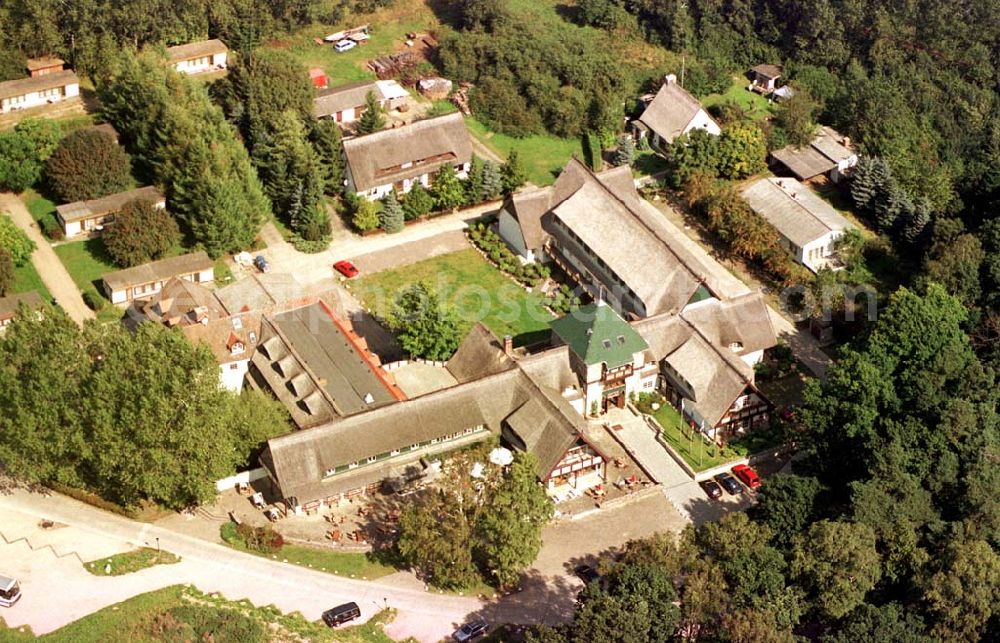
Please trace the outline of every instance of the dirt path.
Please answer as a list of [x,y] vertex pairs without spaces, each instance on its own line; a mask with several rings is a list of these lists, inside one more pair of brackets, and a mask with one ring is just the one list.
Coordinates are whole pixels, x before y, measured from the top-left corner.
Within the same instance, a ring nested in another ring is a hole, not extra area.
[[35,243],[37,248],[30,259],[48,290],[58,303],[75,322],[82,325],[85,320],[94,318],[95,314],[84,302],[78,288],[49,243],[42,234],[24,203],[15,194],[3,193],[0,197],[0,210],[9,214],[14,221]]

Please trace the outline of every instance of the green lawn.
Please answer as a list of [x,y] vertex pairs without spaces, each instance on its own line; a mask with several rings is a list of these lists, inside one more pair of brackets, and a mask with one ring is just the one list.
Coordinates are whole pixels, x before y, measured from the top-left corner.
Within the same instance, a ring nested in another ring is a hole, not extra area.
[[512,149],[516,149],[527,171],[529,181],[539,186],[552,184],[561,170],[574,155],[583,160],[585,156],[582,139],[564,139],[549,135],[536,135],[523,138],[517,138],[493,132],[473,117],[466,117],[466,124],[471,134],[504,159]]
[[102,241],[99,237],[57,245],[54,250],[82,293],[91,293],[90,297],[97,297],[105,303],[96,317],[102,322],[116,321],[121,319],[122,311],[111,304],[104,294],[101,278],[103,274],[116,271],[120,269],[109,256]]
[[56,203],[44,197],[34,190],[30,189],[21,194],[21,198],[25,203],[28,209],[43,232],[54,229],[59,226],[55,214]]
[[[365,66],[368,60],[396,52],[405,49],[405,34],[412,32],[425,33],[440,26],[438,20],[426,4],[420,0],[396,3],[400,6],[386,8],[371,14],[352,15],[345,22],[335,25],[322,25],[308,28],[288,40],[271,43],[274,47],[287,47],[294,56],[308,67],[321,67],[326,71],[329,87],[367,79],[374,79],[376,75]],[[370,25],[370,42],[338,54],[331,43],[318,44],[313,40],[346,29],[366,24]]]
[[734,76],[732,85],[723,94],[712,94],[703,98],[701,102],[707,108],[728,102],[734,102],[742,108],[752,120],[760,120],[774,114],[774,103],[768,103],[768,99],[754,92],[747,90],[749,82],[741,76]]
[[144,547],[135,550],[85,563],[84,568],[92,574],[100,576],[117,576],[131,573],[160,564],[171,564],[180,562],[180,558],[170,552]]
[[319,622],[308,622],[300,613],[284,614],[274,606],[254,607],[248,600],[231,601],[216,594],[205,594],[189,586],[175,585],[140,595],[98,611],[53,632],[36,638],[27,628],[7,629],[0,615],[0,641],[20,642],[38,640],[55,643],[68,643],[106,641],[212,641],[218,643],[263,643],[273,640],[304,640],[345,643],[391,643],[392,639],[385,634],[383,626],[394,618],[395,610],[382,610],[363,625],[332,629]]
[[[341,552],[308,546],[285,544],[274,557],[281,561],[339,575],[371,580],[385,576],[396,571],[393,567],[372,560],[368,555],[363,553]],[[247,547],[242,538],[236,531],[236,524],[226,523],[220,527],[220,536],[225,543],[235,549],[264,557],[268,556]]]
[[408,286],[421,281],[427,283],[456,308],[461,321],[463,335],[476,321],[481,321],[498,336],[513,335],[515,345],[528,345],[547,337],[551,315],[542,305],[543,297],[537,293],[529,293],[505,276],[475,250],[469,249],[440,256],[401,268],[365,276],[348,283],[352,291],[362,299],[367,307],[383,318],[387,316],[396,297]]
[[678,453],[693,470],[697,472],[718,466],[739,458],[738,454],[727,448],[720,449],[690,429],[678,410],[669,403],[664,402],[661,406],[653,415],[663,430],[661,434],[666,442]]
[[15,277],[12,290],[12,294],[21,293],[36,290],[46,302],[51,299],[51,295],[42,281],[30,260],[22,266],[15,269]]

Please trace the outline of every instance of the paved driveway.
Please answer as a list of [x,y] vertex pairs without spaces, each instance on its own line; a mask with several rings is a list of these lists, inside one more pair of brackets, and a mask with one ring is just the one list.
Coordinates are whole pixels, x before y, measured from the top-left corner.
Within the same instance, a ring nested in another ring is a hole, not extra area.
[[[477,599],[428,593],[410,579],[394,580],[395,576],[372,582],[343,578],[242,553],[161,528],[115,516],[58,495],[45,497],[21,491],[0,498],[0,512],[4,517],[0,530],[7,539],[53,537],[36,526],[40,519],[49,519],[68,525],[60,529],[64,542],[54,548],[64,557],[57,558],[49,548],[32,549],[23,539],[8,545],[0,540],[0,569],[13,572],[22,580],[23,599],[2,614],[11,628],[28,624],[40,635],[102,608],[140,593],[179,583],[192,583],[205,592],[220,592],[231,600],[248,599],[256,605],[274,604],[284,612],[301,611],[306,618],[314,621],[330,606],[350,600],[358,602],[364,621],[381,609],[385,601],[401,612],[387,630],[395,639],[411,636],[420,641],[439,641],[465,620],[467,615],[486,607]],[[95,577],[84,571],[78,557],[70,552],[79,550],[83,559],[102,556],[128,548],[128,543],[155,545],[157,537],[161,547],[183,557],[181,564],[163,565],[120,577]]]
[[720,500],[711,500],[700,487],[673,458],[663,445],[656,439],[656,435],[643,419],[626,410],[612,409],[606,421],[612,424],[619,424],[623,427],[614,433],[632,457],[661,485],[664,496],[685,519],[699,525],[705,522],[717,520],[729,512],[744,509],[752,502],[749,492],[739,496],[724,495]]
[[392,235],[380,234],[364,237],[352,234],[344,238],[335,239],[327,250],[313,254],[300,253],[282,239],[272,223],[266,224],[260,236],[267,244],[267,248],[259,252],[267,258],[274,271],[292,273],[305,286],[322,282],[328,282],[334,279],[333,263],[344,259],[370,261],[373,269],[384,270],[446,252],[456,244],[455,232],[463,231],[473,221],[497,210],[497,203],[489,203],[406,227],[400,232]]
[[9,193],[0,193],[0,210],[9,214],[13,220],[35,243],[37,247],[31,258],[32,263],[50,293],[73,320],[82,325],[85,320],[94,318],[95,314],[84,302],[78,288],[49,243],[42,234],[24,203],[16,195]]

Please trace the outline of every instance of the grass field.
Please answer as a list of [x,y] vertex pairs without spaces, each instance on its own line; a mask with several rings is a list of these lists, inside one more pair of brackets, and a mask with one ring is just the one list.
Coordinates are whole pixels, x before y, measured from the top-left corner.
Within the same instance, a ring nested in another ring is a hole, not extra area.
[[703,98],[702,103],[706,109],[718,105],[728,102],[734,102],[742,108],[749,118],[753,120],[760,120],[773,115],[774,111],[774,103],[768,103],[768,99],[756,93],[747,90],[748,81],[740,76],[734,76],[732,84],[723,94],[712,94]]
[[[285,562],[339,575],[370,580],[382,577],[395,572],[394,568],[371,560],[365,553],[340,552],[308,546],[285,544],[276,557]],[[267,556],[246,547],[240,535],[236,533],[236,524],[226,523],[220,527],[220,536],[224,542],[235,549],[257,555]]]
[[[345,23],[310,27],[288,40],[272,42],[270,46],[276,48],[286,48],[299,60],[308,67],[321,67],[327,73],[329,87],[374,78],[375,74],[366,68],[367,60],[405,49],[405,34],[412,32],[424,33],[439,26],[437,18],[425,2],[418,0],[409,0],[370,14],[353,15]],[[317,44],[314,40],[344,29],[370,24],[370,42],[339,54],[335,51],[332,43]]]
[[120,269],[108,254],[100,237],[60,244],[54,248],[56,253],[80,290],[85,292],[89,287],[101,293],[101,278],[103,274],[116,271]]
[[144,547],[135,550],[84,563],[84,568],[92,574],[100,576],[117,576],[131,573],[160,564],[171,564],[180,562],[180,558],[170,552]]
[[27,628],[7,629],[0,615],[0,641],[15,643],[40,640],[49,643],[72,643],[98,641],[213,641],[217,643],[263,643],[274,640],[284,641],[307,640],[322,642],[355,643],[392,643],[382,627],[395,616],[394,610],[383,610],[361,625],[332,629],[319,622],[309,622],[297,612],[286,615],[273,606],[255,607],[247,600],[231,601],[216,594],[206,594],[187,586],[175,585],[137,596],[84,617],[60,629],[36,638]]
[[101,282],[101,275],[120,270],[108,254],[100,237],[58,245],[53,248],[82,293],[93,293],[89,296],[99,298],[105,304],[97,314],[97,319],[102,322],[116,321],[121,319],[122,311],[112,304],[105,296]]
[[663,430],[661,434],[664,439],[685,461],[695,472],[709,469],[726,463],[733,460],[738,459],[738,455],[729,449],[720,449],[691,430],[681,416],[680,412],[669,403],[664,403],[653,415]]
[[15,276],[12,290],[12,294],[22,293],[34,290],[38,292],[45,301],[51,300],[51,296],[31,262],[29,261],[22,266],[15,269]]
[[545,186],[553,183],[561,170],[574,154],[582,160],[585,156],[582,139],[565,139],[547,135],[538,135],[521,138],[517,138],[493,132],[473,117],[468,117],[465,122],[471,134],[504,159],[512,149],[516,149],[527,171],[529,181],[539,186]]
[[397,295],[410,285],[423,281],[438,292],[443,299],[454,306],[461,321],[463,335],[476,321],[481,321],[498,336],[512,335],[517,346],[534,343],[547,336],[551,315],[542,305],[542,296],[536,293],[528,293],[501,273],[475,250],[470,249],[447,254],[398,269],[365,276],[350,283],[352,291],[362,299],[367,307],[383,318],[387,316]]
[[32,216],[43,232],[47,230],[54,229],[58,225],[55,213],[56,204],[52,201],[44,197],[33,189],[30,189],[21,194],[21,198],[30,212]]

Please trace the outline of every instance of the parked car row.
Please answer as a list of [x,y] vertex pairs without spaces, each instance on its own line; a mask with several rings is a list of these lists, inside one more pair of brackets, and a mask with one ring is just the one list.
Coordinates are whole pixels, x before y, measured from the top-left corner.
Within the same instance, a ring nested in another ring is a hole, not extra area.
[[[329,609],[322,614],[322,620],[329,627],[335,627],[356,619],[360,618],[361,612],[356,602],[349,602]],[[460,627],[453,633],[452,638],[459,643],[465,643],[485,636],[489,628],[488,622],[481,619],[476,619]]]
[[752,468],[744,464],[738,464],[731,469],[732,474],[725,472],[715,475],[713,479],[700,482],[700,486],[711,499],[721,499],[723,489],[730,495],[738,495],[744,492],[744,485],[751,490],[759,488],[761,482],[759,476]]

